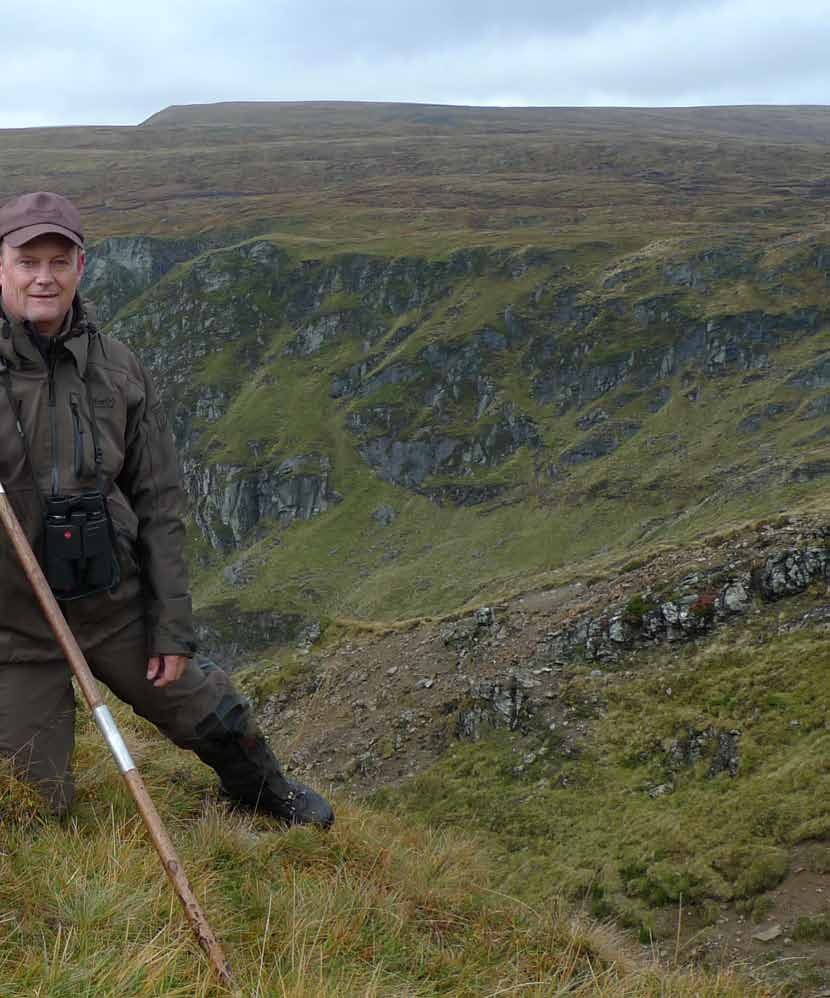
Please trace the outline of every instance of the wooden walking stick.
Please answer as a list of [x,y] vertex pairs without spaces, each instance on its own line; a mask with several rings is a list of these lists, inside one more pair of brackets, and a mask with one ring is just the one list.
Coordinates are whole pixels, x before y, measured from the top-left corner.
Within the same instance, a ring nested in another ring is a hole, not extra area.
[[233,984],[230,966],[204,915],[187,879],[165,827],[136,767],[108,707],[102,701],[96,681],[76,640],[69,627],[24,533],[0,480],[0,519],[11,539],[19,559],[51,627],[67,659],[98,726],[105,738],[144,821],[152,841],[162,861],[166,873],[183,906],[197,939],[221,982],[229,987]]

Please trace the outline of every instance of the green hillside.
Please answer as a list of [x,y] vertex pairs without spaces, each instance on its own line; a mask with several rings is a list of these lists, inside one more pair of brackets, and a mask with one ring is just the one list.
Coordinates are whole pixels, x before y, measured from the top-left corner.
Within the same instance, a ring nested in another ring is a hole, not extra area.
[[[196,514],[193,537],[198,598],[203,607],[231,597],[246,611],[271,609],[308,618],[396,619],[448,612],[470,602],[489,602],[590,558],[619,558],[778,512],[821,508],[828,458],[825,424],[830,383],[824,279],[830,271],[830,250],[817,233],[767,242],[725,237],[720,241],[661,240],[631,251],[609,243],[576,245],[568,251],[475,249],[428,257],[349,254],[303,259],[262,237],[205,253],[180,265],[120,310],[106,327],[132,344],[150,365],[172,407]],[[386,509],[392,521],[379,528],[377,511]]]

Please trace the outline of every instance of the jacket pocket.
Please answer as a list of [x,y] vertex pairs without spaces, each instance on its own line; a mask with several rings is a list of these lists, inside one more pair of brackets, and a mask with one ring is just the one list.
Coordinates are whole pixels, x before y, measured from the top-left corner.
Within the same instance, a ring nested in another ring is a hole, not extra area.
[[132,544],[136,541],[138,533],[138,517],[115,485],[106,498],[107,504],[116,533],[122,533]]
[[122,572],[122,580],[140,573],[140,562],[137,547],[138,520],[134,512],[118,492],[113,492],[107,498],[107,504],[115,535],[117,553]]
[[116,552],[121,570],[121,578],[124,579],[139,573],[140,567],[134,541],[125,530],[115,528],[116,544]]
[[74,447],[74,471],[76,479],[80,480],[83,476],[84,458],[84,429],[81,421],[80,406],[80,396],[76,393],[70,392],[70,405],[72,416]]

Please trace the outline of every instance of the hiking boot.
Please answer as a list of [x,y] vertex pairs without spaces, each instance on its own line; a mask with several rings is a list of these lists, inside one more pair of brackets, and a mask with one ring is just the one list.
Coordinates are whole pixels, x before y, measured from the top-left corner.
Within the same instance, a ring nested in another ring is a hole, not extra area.
[[292,779],[286,780],[291,792],[287,799],[278,803],[276,807],[264,808],[260,805],[258,810],[267,812],[291,825],[316,825],[324,829],[329,828],[334,822],[335,816],[331,804],[320,794],[303,784]]
[[[195,738],[186,745],[205,763],[213,768],[219,777],[222,795],[257,812],[275,817],[291,825],[314,824],[327,829],[334,821],[333,808],[323,797],[301,783],[286,779],[270,746],[255,720],[248,701],[231,687],[211,714],[196,725]],[[212,666],[202,666],[206,671]]]
[[242,797],[230,791],[224,784],[220,784],[220,795],[236,806],[241,806],[259,814],[264,814],[277,819],[289,825],[316,825],[326,830],[334,823],[335,817],[331,804],[320,794],[298,781],[286,779],[288,790],[281,798],[265,789],[255,800],[247,796]]

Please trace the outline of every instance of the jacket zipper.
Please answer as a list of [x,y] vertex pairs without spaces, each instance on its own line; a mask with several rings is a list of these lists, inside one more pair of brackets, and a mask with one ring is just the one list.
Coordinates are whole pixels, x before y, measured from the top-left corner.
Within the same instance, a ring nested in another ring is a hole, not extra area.
[[56,413],[56,398],[54,377],[57,358],[54,351],[54,345],[51,346],[48,370],[48,405],[50,432],[52,449],[52,474],[51,483],[52,495],[60,495],[60,486],[58,460],[58,437]]
[[80,396],[76,393],[72,392],[70,395],[70,406],[73,418],[74,436],[74,470],[76,478],[80,480],[82,476],[84,463],[84,431],[82,427],[80,412]]

